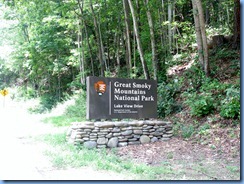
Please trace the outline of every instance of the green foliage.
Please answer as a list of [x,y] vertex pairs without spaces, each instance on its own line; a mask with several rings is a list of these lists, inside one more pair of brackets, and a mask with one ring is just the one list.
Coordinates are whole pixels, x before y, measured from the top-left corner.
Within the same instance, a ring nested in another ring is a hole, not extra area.
[[177,103],[175,99],[177,94],[178,93],[179,93],[181,83],[177,78],[173,83],[169,83],[167,84],[163,82],[164,83],[159,84],[158,89],[158,116],[160,117],[164,117],[174,112],[181,110],[181,108],[180,104]]
[[207,123],[204,124],[199,127],[199,132],[197,132],[201,135],[205,135],[208,134],[209,131],[208,130],[212,127]]
[[85,92],[80,92],[82,93],[77,94],[77,96],[75,100],[75,104],[73,105],[68,106],[65,111],[64,115],[68,116],[66,117],[74,118],[74,117],[78,119],[79,119],[79,121],[85,120],[86,116],[86,96]]
[[191,124],[187,125],[182,125],[181,129],[181,133],[183,138],[190,138],[193,134],[195,130],[194,126]]
[[240,89],[238,88],[231,87],[227,89],[226,90],[226,98],[221,101],[220,115],[225,118],[236,118],[240,119]]
[[213,98],[211,93],[207,93],[197,94],[195,91],[194,93],[188,94],[187,100],[185,102],[191,109],[191,114],[197,116],[202,116],[206,115],[210,113],[214,110],[214,98]]
[[199,63],[197,63],[195,64],[184,73],[184,75],[187,80],[187,87],[188,85],[187,91],[191,92],[192,91],[194,92],[195,91],[203,84],[206,79],[205,73],[204,72],[201,67]]

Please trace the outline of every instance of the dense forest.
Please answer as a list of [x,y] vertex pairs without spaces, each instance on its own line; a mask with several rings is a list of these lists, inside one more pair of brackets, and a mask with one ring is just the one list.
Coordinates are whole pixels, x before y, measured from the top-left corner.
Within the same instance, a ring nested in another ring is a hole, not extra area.
[[[159,116],[163,117],[179,109],[176,104],[178,90],[191,92],[195,94],[195,99],[201,87],[215,81],[214,88],[223,79],[224,73],[219,76],[217,64],[213,62],[217,56],[229,58],[235,61],[233,65],[235,73],[235,79],[240,77],[239,51],[240,43],[240,0],[234,0],[149,0],[41,0],[3,0],[0,4],[1,17],[0,38],[1,51],[0,66],[0,89],[12,86],[18,87],[22,95],[27,98],[33,98],[40,97],[43,105],[49,109],[64,98],[66,94],[70,95],[78,90],[85,89],[86,76],[104,76],[109,77],[153,79],[158,80],[159,110]],[[206,114],[214,108],[206,102],[216,97],[213,91],[204,96],[202,100],[207,103],[207,110],[199,115]],[[195,65],[183,75],[174,75],[187,69],[189,64]],[[230,86],[226,85],[220,90],[223,94]],[[220,98],[218,103],[223,103],[224,98]],[[238,116],[239,110],[233,116]],[[232,76],[225,76],[226,80]],[[207,100],[208,94],[211,98]]]

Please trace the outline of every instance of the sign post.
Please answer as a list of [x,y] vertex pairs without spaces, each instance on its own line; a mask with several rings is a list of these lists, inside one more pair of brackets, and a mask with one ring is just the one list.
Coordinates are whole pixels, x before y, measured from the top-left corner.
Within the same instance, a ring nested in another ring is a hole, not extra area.
[[9,93],[8,90],[4,89],[0,91],[0,94],[4,97],[3,100],[3,107],[5,107],[5,95],[6,97]]
[[97,77],[87,77],[87,119],[124,119],[129,118],[134,119],[153,118],[157,118],[157,82],[154,80],[130,79],[111,78]]

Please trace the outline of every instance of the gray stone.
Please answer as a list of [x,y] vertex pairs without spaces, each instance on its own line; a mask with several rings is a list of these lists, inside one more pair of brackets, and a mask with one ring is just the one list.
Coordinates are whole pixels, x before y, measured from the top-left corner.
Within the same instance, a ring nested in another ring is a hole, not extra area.
[[149,132],[154,132],[156,130],[154,129],[149,129]]
[[114,123],[112,122],[96,122],[94,125],[100,128],[109,128],[114,127]]
[[86,141],[88,142],[84,142],[84,147],[85,147],[89,149],[91,149],[96,148],[97,144],[95,141]]
[[153,137],[151,140],[151,142],[157,142],[158,140],[158,138],[157,137]]
[[121,131],[120,128],[114,127],[116,128],[112,128],[114,129],[110,132],[117,133]]
[[120,133],[113,133],[113,136],[120,136],[122,134]]
[[166,129],[164,128],[158,128],[157,130],[158,132],[162,132]]
[[139,139],[140,137],[140,135],[135,135],[132,137]]
[[82,138],[84,141],[86,141],[91,140],[87,137]]
[[91,138],[88,140],[93,141],[97,141],[97,138]]
[[82,136],[77,134],[75,138],[76,139],[82,138]]
[[107,138],[98,138],[97,143],[99,145],[103,145],[107,144],[108,140]]
[[127,124],[133,126],[138,127],[143,126],[143,121],[131,121],[133,122],[130,122]]
[[128,145],[136,145],[141,143],[139,141],[135,141],[133,142],[128,142]]
[[90,126],[88,125],[93,126],[94,126],[94,122],[90,122],[89,121],[85,122],[85,126],[86,125]]
[[98,135],[98,138],[105,138],[105,135]]
[[77,135],[86,135],[88,133],[86,132],[76,132]]
[[151,133],[147,132],[143,132],[143,135],[149,135]]
[[118,145],[118,147],[123,147],[128,145],[128,143],[126,142],[119,142]]
[[153,121],[144,121],[144,124],[147,125],[155,125],[155,122]]
[[134,130],[134,132],[133,130],[134,134],[142,134],[144,132],[141,130]]
[[147,130],[153,128],[153,126],[148,126],[143,129]]
[[159,140],[164,141],[170,140],[170,138],[162,138]]
[[97,145],[97,148],[106,148],[106,145]]
[[97,138],[97,136],[89,136],[89,138]]
[[127,142],[129,140],[126,138],[119,138],[119,142]]
[[104,137],[109,138],[110,138],[114,135],[111,133],[108,134]]
[[88,135],[93,136],[97,136],[97,133],[91,133]]
[[168,130],[170,131],[166,131],[166,134],[173,134],[173,130]]
[[132,134],[132,130],[127,130],[127,131],[120,133],[125,136],[130,135]]
[[107,135],[107,133],[105,132],[99,132],[96,134],[101,135]]
[[112,148],[117,147],[118,143],[118,138],[116,137],[114,137],[110,139],[109,140],[107,144],[108,147]]
[[80,127],[78,128],[87,129],[94,129],[94,126],[90,125],[83,124],[78,126]]
[[107,129],[100,129],[100,132],[105,132],[106,133],[111,132]]
[[149,143],[150,142],[150,138],[148,136],[144,135],[143,134],[140,138],[140,141],[143,145],[145,143]]
[[173,136],[172,134],[164,134],[163,137],[165,138],[169,138]]
[[83,143],[85,141],[82,139],[76,139],[75,142]]
[[168,123],[164,121],[155,121],[155,124],[158,125],[166,125]]
[[152,132],[152,135],[156,136],[160,136],[163,135],[163,132],[161,132],[155,131],[157,132]]
[[125,127],[129,124],[126,122],[114,122],[114,126],[119,127]]
[[132,130],[132,129],[131,125],[130,127],[122,127],[121,130],[124,131],[128,130]]
[[133,130],[142,130],[142,127],[133,127]]
[[130,142],[133,142],[138,140],[138,138],[132,138],[127,140]]

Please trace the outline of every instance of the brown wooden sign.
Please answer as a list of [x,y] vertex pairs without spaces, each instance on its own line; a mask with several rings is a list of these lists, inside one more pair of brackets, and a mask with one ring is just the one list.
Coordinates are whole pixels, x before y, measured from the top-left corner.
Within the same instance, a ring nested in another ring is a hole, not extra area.
[[128,79],[113,78],[93,77],[87,77],[87,119],[121,119],[130,118],[134,119],[149,118],[157,118],[157,82],[154,80]]

